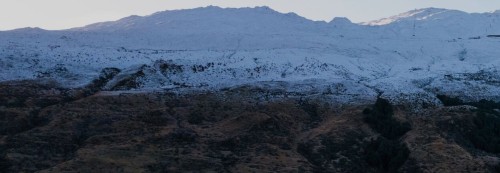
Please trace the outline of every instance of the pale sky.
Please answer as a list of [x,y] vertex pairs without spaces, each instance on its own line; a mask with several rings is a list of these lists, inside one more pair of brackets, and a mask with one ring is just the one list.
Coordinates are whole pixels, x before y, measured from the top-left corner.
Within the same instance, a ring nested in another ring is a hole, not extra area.
[[25,27],[38,27],[51,30],[64,29],[81,26],[97,22],[116,20],[131,15],[147,15],[159,11],[178,9],[186,9],[211,5],[226,7],[243,7],[268,6],[280,12],[293,12],[308,19],[329,21],[335,17],[347,17],[354,22],[364,22],[394,15],[411,10],[420,8],[433,7],[455,9],[470,12],[488,12],[500,9],[500,0],[0,0],[0,30],[7,30]]

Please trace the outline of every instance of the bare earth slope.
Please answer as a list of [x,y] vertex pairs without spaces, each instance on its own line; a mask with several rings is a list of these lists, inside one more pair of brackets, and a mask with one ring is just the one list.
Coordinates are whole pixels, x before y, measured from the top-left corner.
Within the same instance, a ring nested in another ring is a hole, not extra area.
[[[99,92],[90,96],[67,94],[79,92],[57,89],[38,84],[0,84],[0,98],[4,99],[0,108],[0,171],[5,172],[204,172],[494,172],[499,170],[499,150],[477,146],[468,134],[476,129],[475,117],[480,116],[474,107],[461,106],[428,108],[418,114],[410,113],[402,107],[391,107],[379,99],[375,105],[353,106],[332,103],[313,97],[298,97],[266,99],[258,96],[262,89],[241,88],[215,93],[204,93],[181,95],[173,93],[129,93]],[[487,141],[494,146],[496,141]],[[382,122],[385,126],[376,126]],[[36,100],[53,100],[41,102]]]

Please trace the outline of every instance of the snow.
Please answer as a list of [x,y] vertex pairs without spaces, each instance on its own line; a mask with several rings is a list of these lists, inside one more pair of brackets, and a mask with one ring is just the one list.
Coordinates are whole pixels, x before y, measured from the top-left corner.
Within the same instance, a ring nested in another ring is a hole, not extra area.
[[[134,90],[151,90],[181,88],[195,88],[212,90],[247,85],[269,88],[284,88],[290,92],[303,93],[325,93],[341,100],[351,100],[362,95],[372,98],[379,94],[398,101],[413,100],[417,97],[435,103],[434,94],[454,94],[469,99],[490,98],[500,100],[500,79],[498,71],[500,64],[500,39],[485,37],[494,34],[500,34],[500,13],[469,13],[453,10],[432,8],[415,10],[381,20],[356,25],[345,18],[336,18],[328,23],[309,20],[292,13],[282,14],[267,7],[247,8],[221,8],[212,6],[198,9],[165,11],[146,16],[130,16],[117,21],[99,23],[67,30],[49,31],[37,28],[24,28],[0,33],[0,81],[47,78],[55,79],[67,87],[80,87],[95,79],[103,68],[116,67],[123,71],[105,87],[110,89],[122,80],[140,71],[145,74],[136,79],[140,86]],[[463,77],[479,73],[486,74],[475,78]]]

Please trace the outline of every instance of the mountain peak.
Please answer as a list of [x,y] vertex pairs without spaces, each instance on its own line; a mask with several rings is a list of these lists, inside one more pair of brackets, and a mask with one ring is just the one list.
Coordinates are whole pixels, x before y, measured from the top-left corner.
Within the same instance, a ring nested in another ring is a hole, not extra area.
[[367,25],[385,25],[396,22],[406,21],[411,20],[411,21],[420,20],[427,20],[435,18],[440,18],[452,16],[456,16],[462,14],[466,14],[466,13],[462,11],[439,8],[429,7],[431,8],[424,8],[412,10],[407,12],[401,13],[397,15],[386,18],[381,19],[364,23],[362,24]]
[[354,25],[355,24],[351,22],[348,18],[344,17],[336,17],[330,21],[329,24],[334,27],[339,28],[341,28]]
[[412,10],[408,11],[410,12],[419,13],[434,13],[438,12],[449,11],[450,9],[441,8],[429,7],[427,8],[423,8]]
[[18,32],[22,32],[33,33],[47,31],[43,29],[38,27],[23,27],[25,28],[20,28],[12,30],[10,31]]
[[349,24],[352,23],[348,18],[344,17],[337,17],[333,18],[330,22],[331,23],[338,23],[347,24],[345,23]]
[[309,20],[294,13],[290,13],[284,14],[276,11],[266,6],[239,8],[223,8],[216,6],[209,6],[192,9],[180,10],[170,10],[159,12],[145,16],[130,16],[116,21],[99,23],[88,25],[84,27],[71,29],[79,31],[100,31],[111,32],[139,30],[142,31],[163,31],[167,30],[194,31],[191,33],[201,33],[215,31],[222,31],[226,33],[229,31],[240,32],[249,29],[253,31],[268,31],[270,30],[278,32],[280,28],[286,30],[289,28],[302,28],[302,30],[314,21]]

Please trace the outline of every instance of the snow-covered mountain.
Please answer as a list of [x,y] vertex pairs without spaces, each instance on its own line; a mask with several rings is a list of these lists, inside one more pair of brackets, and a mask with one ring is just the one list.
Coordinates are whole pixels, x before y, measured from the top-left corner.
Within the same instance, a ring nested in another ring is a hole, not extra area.
[[346,18],[336,18],[330,22],[311,21],[292,13],[282,14],[267,7],[245,8],[230,8],[207,7],[187,10],[164,11],[147,16],[130,16],[117,21],[99,23],[67,30],[48,31],[37,28],[26,28],[0,32],[0,81],[31,79],[55,79],[67,87],[77,87],[89,84],[100,75],[103,69],[117,68],[120,72],[103,88],[107,90],[139,90],[184,88],[217,89],[245,85],[271,89],[283,89],[292,94],[322,94],[339,100],[372,99],[381,94],[398,101],[436,102],[435,94],[448,94],[470,99],[491,99],[500,100],[500,39],[494,36],[500,34],[500,13],[469,13],[453,10],[429,8],[416,10],[376,21],[359,24],[352,23]]
[[500,12],[482,13],[468,13],[456,10],[433,8],[428,8],[424,9],[417,9],[394,16],[374,21],[363,23],[364,25],[379,26],[387,26],[383,28],[391,28],[396,33],[400,35],[413,35],[430,38],[443,38],[452,37],[463,38],[478,37],[490,34],[499,34],[500,28]]

